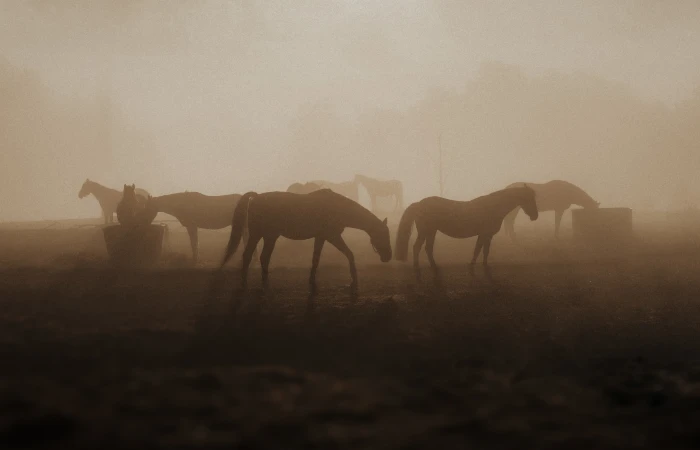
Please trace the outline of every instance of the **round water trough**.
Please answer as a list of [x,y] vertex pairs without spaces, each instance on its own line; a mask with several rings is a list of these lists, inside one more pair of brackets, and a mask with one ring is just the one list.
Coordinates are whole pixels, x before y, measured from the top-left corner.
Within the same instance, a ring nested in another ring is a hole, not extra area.
[[102,229],[106,246],[110,261],[114,266],[123,268],[136,267],[146,267],[154,265],[160,257],[162,252],[162,245],[165,228],[164,226],[151,224],[134,226],[112,225]]
[[572,221],[573,235],[575,239],[583,241],[603,243],[610,243],[611,240],[616,241],[627,241],[633,238],[633,231],[632,210],[629,208],[597,208],[593,209],[572,209]]

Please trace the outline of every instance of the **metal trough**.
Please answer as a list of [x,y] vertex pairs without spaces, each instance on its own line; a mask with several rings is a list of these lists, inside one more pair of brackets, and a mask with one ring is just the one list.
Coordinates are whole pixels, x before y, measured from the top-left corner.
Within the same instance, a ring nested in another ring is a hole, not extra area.
[[121,268],[146,267],[154,265],[160,258],[162,251],[162,246],[165,226],[155,224],[134,226],[112,225],[102,229],[107,250],[111,264]]

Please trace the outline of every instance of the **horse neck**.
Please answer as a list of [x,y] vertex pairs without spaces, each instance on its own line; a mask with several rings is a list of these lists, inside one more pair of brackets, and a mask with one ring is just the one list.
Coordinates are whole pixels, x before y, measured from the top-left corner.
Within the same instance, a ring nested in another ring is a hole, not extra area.
[[370,234],[370,231],[374,230],[381,222],[375,215],[360,205],[351,200],[348,201],[353,203],[348,203],[349,207],[342,205],[341,208],[341,213],[345,219],[346,226],[364,231]]
[[522,207],[523,202],[521,197],[512,193],[507,190],[505,190],[500,193],[495,195],[498,195],[497,207],[500,215],[504,217],[511,211],[517,207]]
[[575,197],[574,203],[585,208],[593,207],[596,206],[596,202],[585,191],[578,189],[574,197]]
[[154,206],[158,212],[162,212],[174,216],[180,213],[181,209],[181,205],[177,197],[170,195],[158,197],[152,197],[152,202]]
[[103,200],[107,200],[109,198],[118,198],[121,196],[121,192],[117,190],[109,188],[100,184],[95,182],[91,182],[90,187],[90,191],[99,201]]

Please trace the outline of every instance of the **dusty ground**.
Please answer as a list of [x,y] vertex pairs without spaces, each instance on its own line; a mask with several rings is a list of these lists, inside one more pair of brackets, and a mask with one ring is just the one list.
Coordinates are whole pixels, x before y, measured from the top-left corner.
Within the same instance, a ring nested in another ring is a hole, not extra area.
[[0,225],[0,445],[81,448],[168,447],[249,448],[697,448],[700,444],[700,298],[700,252],[697,238],[686,229],[647,226],[633,244],[575,245],[566,237],[555,244],[548,233],[524,227],[522,246],[514,246],[498,235],[493,246],[493,281],[487,280],[480,269],[472,278],[464,269],[474,241],[438,240],[437,260],[444,265],[445,289],[433,288],[423,256],[426,283],[416,284],[407,263],[380,264],[364,235],[349,233],[348,242],[357,255],[361,292],[356,299],[347,294],[348,272],[342,256],[331,247],[325,248],[319,272],[319,295],[309,299],[306,282],[311,255],[310,243],[280,242],[272,258],[272,290],[261,292],[257,266],[251,273],[249,292],[238,291],[237,257],[221,279],[213,271],[228,234],[208,231],[202,235],[202,264],[190,267],[185,233],[172,226],[171,245],[160,266],[152,270],[117,272],[108,267],[99,228],[67,223]]

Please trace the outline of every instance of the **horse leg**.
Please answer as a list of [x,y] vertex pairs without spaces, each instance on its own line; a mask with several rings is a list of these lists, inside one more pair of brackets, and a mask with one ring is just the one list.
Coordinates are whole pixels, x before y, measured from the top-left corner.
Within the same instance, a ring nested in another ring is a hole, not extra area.
[[436,235],[436,231],[427,234],[426,241],[426,251],[430,265],[433,271],[434,279],[436,284],[440,284],[440,273],[436,263],[434,259],[434,246]]
[[249,267],[252,257],[257,245],[261,238],[260,236],[250,236],[245,248],[242,259],[241,276],[241,287],[245,290],[247,287],[247,276]]
[[340,234],[335,237],[328,239],[329,242],[345,255],[348,260],[350,268],[350,272],[352,281],[350,287],[352,293],[356,293],[358,284],[357,279],[357,273],[355,263],[354,256],[352,252],[348,247]]
[[474,265],[482,249],[482,247],[484,243],[484,239],[482,235],[479,235],[476,243],[473,255],[473,257],[470,263],[470,271],[473,275],[474,269]]
[[321,252],[325,242],[325,239],[317,237],[314,242],[314,248],[312,260],[312,264],[309,281],[310,290],[313,295],[317,292],[316,280],[316,276],[317,268],[319,264]]
[[419,263],[419,257],[420,251],[422,246],[425,241],[425,235],[422,230],[418,230],[418,235],[414,244],[413,249],[413,255],[414,269],[416,276],[417,282],[421,282],[421,275]]
[[192,253],[193,263],[196,263],[198,259],[198,231],[196,226],[188,226],[186,227],[190,240]]
[[276,243],[277,236],[264,238],[264,242],[263,249],[261,253],[260,258],[262,278],[262,284],[265,289],[268,285],[268,271],[270,259]]
[[492,236],[484,236],[483,243],[483,264],[486,268],[488,265],[488,260],[490,249],[492,238]]
[[555,213],[555,239],[558,239],[559,235],[559,230],[561,221],[564,211],[565,210],[556,210]]

